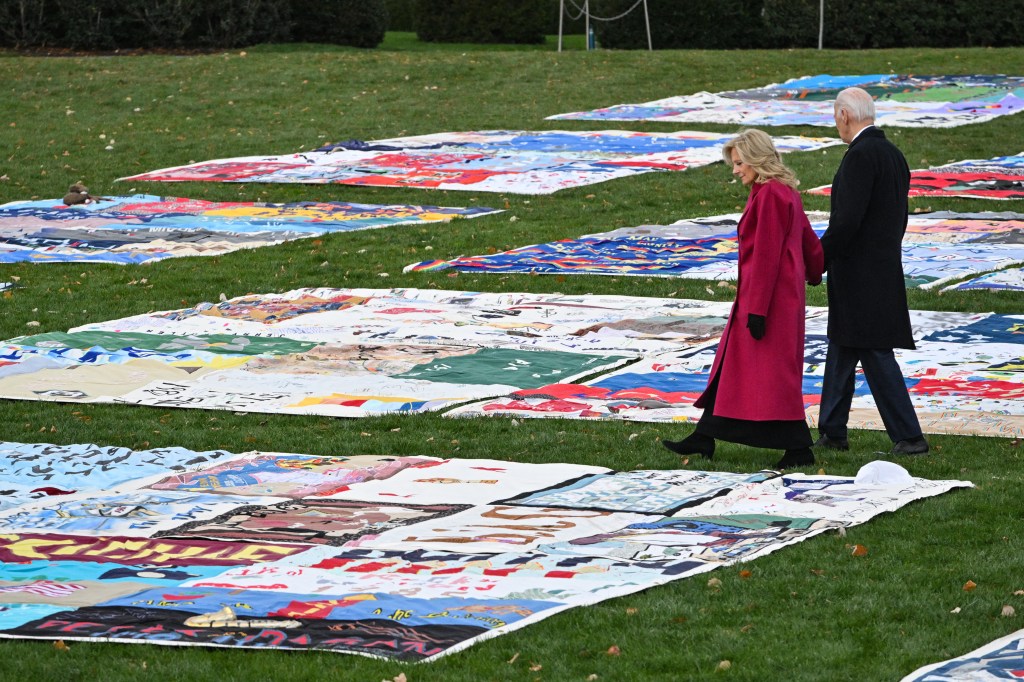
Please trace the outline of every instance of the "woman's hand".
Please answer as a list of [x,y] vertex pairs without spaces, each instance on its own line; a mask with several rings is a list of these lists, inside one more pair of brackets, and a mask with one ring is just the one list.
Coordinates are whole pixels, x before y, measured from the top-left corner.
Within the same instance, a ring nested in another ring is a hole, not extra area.
[[752,337],[756,340],[760,340],[764,337],[766,329],[766,317],[761,315],[749,314],[748,315],[747,327]]

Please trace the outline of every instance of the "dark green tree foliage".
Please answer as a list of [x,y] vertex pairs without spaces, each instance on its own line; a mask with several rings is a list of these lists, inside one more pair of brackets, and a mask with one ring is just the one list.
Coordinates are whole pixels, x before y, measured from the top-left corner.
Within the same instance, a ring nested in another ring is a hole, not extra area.
[[[970,4],[952,0],[941,2],[927,2],[923,0],[854,0],[843,2],[825,0],[823,47],[827,48],[852,49],[888,47],[963,45],[957,5]],[[818,0],[764,0],[764,18],[768,46],[776,47],[816,47],[818,39],[820,6]]]
[[120,0],[92,0],[85,2],[78,0],[53,0],[52,4],[54,12],[49,19],[56,38],[55,45],[74,49],[93,50],[112,50],[120,48],[138,46],[138,41],[133,36],[133,22],[122,13]]
[[420,40],[431,42],[508,43],[529,44],[543,43],[550,20],[551,1],[547,0],[450,0],[443,2],[432,0],[416,0],[415,7],[416,31]]
[[[1005,46],[1024,45],[1024,0],[941,0],[824,0],[824,47],[835,49],[910,47]],[[687,48],[728,49],[817,47],[820,0],[648,0],[654,48]],[[638,49],[647,48],[642,6],[622,19],[612,22],[595,22],[599,46],[607,48]],[[604,17],[621,14],[634,4],[635,0],[590,0],[593,14]]]
[[54,41],[52,15],[54,10],[49,0],[0,0],[0,46],[17,48],[45,46]]
[[293,39],[300,42],[316,42],[367,48],[374,48],[382,42],[387,28],[387,12],[384,0],[292,0]]
[[287,0],[201,0],[201,10],[189,32],[188,41],[191,46],[202,47],[238,47],[262,43],[288,41],[290,31],[290,6]]
[[[563,34],[585,34],[585,20],[579,11],[583,4],[583,0],[565,0],[565,15],[563,21]],[[561,9],[560,0],[549,0],[550,5],[546,31],[547,35],[558,35],[559,13]]]
[[133,26],[133,41],[136,47],[154,47],[177,48],[185,47],[188,42],[188,37],[194,23],[201,13],[205,0],[147,0],[146,2],[122,3],[121,10]]
[[392,31],[415,32],[414,6],[414,0],[385,0],[387,16],[387,30]]
[[[760,14],[765,0],[646,0],[651,30],[651,41],[655,49],[729,49],[762,47],[764,30]],[[614,21],[592,21],[599,46],[612,49],[646,49],[648,45],[643,4],[641,3],[625,16]],[[607,18],[619,16],[634,6],[637,0],[591,0],[591,13],[596,17]]]

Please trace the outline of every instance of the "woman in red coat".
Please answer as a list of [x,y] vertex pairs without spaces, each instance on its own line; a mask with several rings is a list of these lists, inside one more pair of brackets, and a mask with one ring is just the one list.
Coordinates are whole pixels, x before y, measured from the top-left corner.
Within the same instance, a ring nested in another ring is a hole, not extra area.
[[786,450],[776,469],[813,464],[812,441],[805,417],[802,387],[805,325],[805,283],[820,284],[823,270],[823,251],[802,207],[794,173],[783,164],[770,136],[761,130],[745,130],[725,145],[723,155],[735,175],[751,190],[738,228],[739,266],[736,298],[715,357],[707,388],[694,405],[705,409],[693,434],[681,441],[662,441],[667,448],[681,455],[698,454],[711,459],[717,439],[758,447]]

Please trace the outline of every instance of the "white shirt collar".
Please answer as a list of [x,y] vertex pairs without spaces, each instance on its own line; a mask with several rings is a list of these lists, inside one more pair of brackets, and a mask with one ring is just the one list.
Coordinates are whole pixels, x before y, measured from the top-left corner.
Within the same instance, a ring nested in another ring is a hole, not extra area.
[[858,132],[851,140],[850,145],[854,141],[865,131],[871,128],[872,128],[876,127],[872,124],[867,126],[866,126],[859,131]]

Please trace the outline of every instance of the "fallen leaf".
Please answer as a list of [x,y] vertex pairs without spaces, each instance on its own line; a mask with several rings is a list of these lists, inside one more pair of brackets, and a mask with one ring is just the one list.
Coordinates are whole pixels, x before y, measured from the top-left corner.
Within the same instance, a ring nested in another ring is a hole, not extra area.
[[588,682],[592,682],[599,679],[597,674],[591,674],[586,678]]
[[868,549],[864,546],[859,544],[855,544],[851,549],[851,554],[857,557],[866,556],[868,553]]
[[718,590],[722,588],[722,581],[717,578],[710,578],[707,582],[707,587]]
[[619,656],[621,653],[620,648],[616,645],[611,645],[605,654],[612,656]]
[[742,579],[749,579],[753,573],[749,570],[741,570],[739,573],[739,577]]
[[960,613],[961,609],[960,607],[956,607],[950,611],[950,613],[955,614],[956,614]]
[[1016,596],[1024,596],[1024,590],[1018,590],[1013,593]]
[[637,433],[633,433],[629,435],[628,440],[631,441],[639,437],[639,434]]
[[629,615],[635,615],[638,611],[638,609],[634,607],[630,607],[626,608],[626,614]]
[[1011,617],[1015,616],[1015,610],[1013,606],[1009,605],[1004,605],[1001,610],[1001,617]]
[[39,327],[40,323],[37,321],[30,321],[26,323],[27,328],[28,327]]
[[812,573],[818,576],[823,576],[825,573],[825,571],[821,569],[811,569]]
[[754,627],[752,623],[748,623],[740,628],[740,631],[744,633],[748,632]]
[[977,584],[972,580],[968,580],[963,586],[962,588],[964,591],[971,592],[977,588]]
[[65,651],[69,650],[69,646],[62,640],[56,640],[53,644],[53,646],[56,650]]
[[543,666],[541,664],[537,663],[531,662],[529,669],[532,672],[537,672],[541,670]]
[[725,671],[731,669],[731,662],[728,660],[721,660],[717,666],[716,671]]

